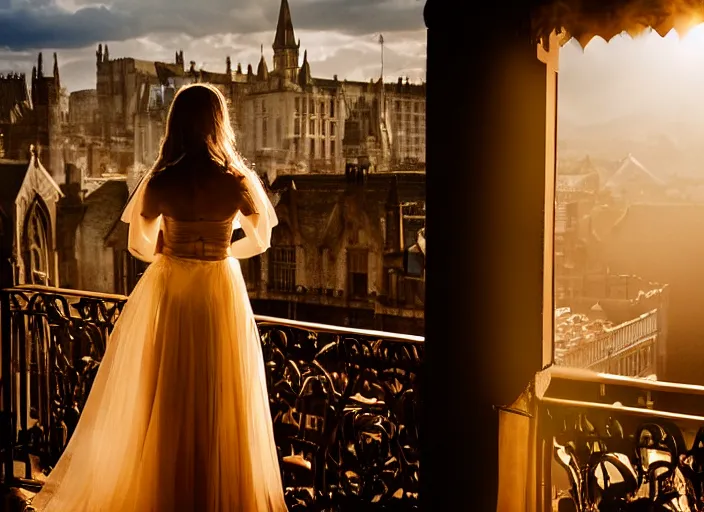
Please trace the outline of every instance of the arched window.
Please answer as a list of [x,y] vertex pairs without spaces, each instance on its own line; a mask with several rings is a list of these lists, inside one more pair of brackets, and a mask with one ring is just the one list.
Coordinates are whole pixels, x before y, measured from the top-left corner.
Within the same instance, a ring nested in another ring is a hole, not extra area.
[[25,269],[25,282],[31,284],[49,285],[49,279],[50,260],[49,243],[49,215],[44,206],[38,198],[32,204],[26,216],[23,242],[23,246]]

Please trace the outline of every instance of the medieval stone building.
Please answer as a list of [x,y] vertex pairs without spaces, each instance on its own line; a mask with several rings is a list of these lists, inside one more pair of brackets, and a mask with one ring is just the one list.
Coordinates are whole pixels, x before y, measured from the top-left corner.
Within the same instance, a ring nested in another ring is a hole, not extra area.
[[425,153],[425,86],[401,81],[394,85],[384,84],[381,79],[361,82],[313,77],[306,50],[300,60],[300,41],[296,40],[288,0],[282,0],[273,47],[273,66],[270,71],[263,51],[255,75],[248,71],[249,85],[244,99],[243,124],[246,129],[239,140],[240,148],[246,157],[270,174],[295,174],[309,172],[341,173],[348,161],[379,171],[397,170],[410,162],[416,170],[424,167]]
[[[424,303],[424,242],[418,243],[425,225],[425,174],[411,172],[362,175],[308,175],[279,177],[272,185],[279,225],[274,229],[271,249],[261,256],[242,261],[243,270],[255,312],[295,319],[419,334],[423,333]],[[420,251],[420,266],[414,269],[407,259]]]
[[61,190],[39,159],[33,148],[31,155],[21,160],[0,159],[0,288],[21,284],[38,284],[55,286],[60,285],[56,242],[57,204],[62,196]]
[[300,57],[300,41],[296,40],[288,1],[282,0],[273,46],[273,65],[270,69],[263,51],[255,72],[251,64],[245,72],[240,64],[233,68],[230,58],[226,59],[223,73],[196,69],[194,61],[186,69],[182,52],[176,52],[174,63],[143,61],[131,58],[111,59],[107,47],[99,46],[97,53],[97,106],[104,158],[113,161],[99,165],[97,173],[102,174],[109,168],[118,172],[139,174],[153,163],[158,150],[168,109],[176,91],[187,83],[206,82],[216,85],[226,96],[240,152],[273,181],[278,174],[323,173],[341,173],[349,161],[377,171],[424,169],[425,141],[425,85],[411,84],[400,79],[394,84],[385,84],[380,80],[361,82],[313,77],[306,51]]
[[67,121],[67,113],[60,81],[57,57],[55,53],[51,77],[44,74],[43,54],[39,52],[37,65],[33,68],[29,91],[24,74],[12,73],[6,76],[0,75],[0,158],[19,160],[25,160],[29,145],[34,145],[39,156],[52,176],[60,176],[63,172],[63,152],[58,148],[62,147],[64,126]]

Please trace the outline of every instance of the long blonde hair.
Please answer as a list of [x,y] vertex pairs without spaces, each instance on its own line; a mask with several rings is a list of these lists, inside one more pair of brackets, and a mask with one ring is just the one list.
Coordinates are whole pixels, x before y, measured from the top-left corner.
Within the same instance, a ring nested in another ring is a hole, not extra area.
[[176,163],[186,156],[201,155],[209,155],[214,162],[225,170],[238,174],[247,167],[235,148],[235,135],[230,123],[226,101],[222,93],[215,87],[209,84],[199,83],[184,86],[176,93],[168,114],[165,134],[162,140],[159,154],[153,167],[153,171],[160,171]]

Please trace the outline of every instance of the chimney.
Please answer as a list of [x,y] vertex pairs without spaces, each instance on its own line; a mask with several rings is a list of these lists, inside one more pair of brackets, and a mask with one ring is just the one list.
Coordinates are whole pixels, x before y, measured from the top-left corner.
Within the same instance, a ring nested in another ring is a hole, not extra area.
[[65,163],[65,183],[67,186],[73,184],[80,184],[81,178],[80,173],[80,169],[76,165],[69,163]]

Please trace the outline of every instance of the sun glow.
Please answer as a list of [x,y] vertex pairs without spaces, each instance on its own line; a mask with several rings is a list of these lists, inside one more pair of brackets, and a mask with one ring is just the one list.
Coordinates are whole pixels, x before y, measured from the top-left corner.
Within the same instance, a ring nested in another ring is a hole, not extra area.
[[684,79],[695,70],[704,66],[704,23],[699,23],[686,32],[684,35],[679,35],[674,30],[663,39],[671,41],[676,47],[672,53],[673,60],[672,65],[677,67],[684,75],[682,78]]

